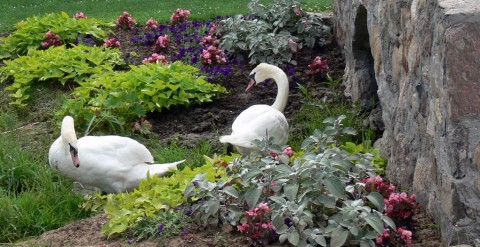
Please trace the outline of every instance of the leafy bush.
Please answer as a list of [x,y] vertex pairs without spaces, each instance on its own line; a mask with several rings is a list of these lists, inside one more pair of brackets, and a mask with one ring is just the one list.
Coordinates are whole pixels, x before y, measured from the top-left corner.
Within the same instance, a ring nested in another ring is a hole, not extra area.
[[65,45],[44,50],[32,50],[29,55],[19,57],[13,60],[4,60],[5,66],[0,66],[0,83],[4,83],[9,80],[13,80],[12,84],[5,89],[14,92],[9,95],[16,100],[11,103],[20,106],[25,106],[32,86],[40,81],[59,82],[63,85],[70,80],[79,83],[85,80],[89,77],[95,74],[101,74],[107,71],[112,71],[115,67],[124,63],[121,57],[121,52],[117,49],[105,49],[101,47],[91,47],[82,45],[74,46],[68,50]]
[[304,45],[311,48],[318,42],[322,44],[324,35],[330,30],[328,26],[324,24],[322,20],[319,16],[306,13],[301,8],[301,0],[275,0],[267,7],[259,3],[259,0],[252,0],[248,6],[249,12],[246,16],[238,15],[219,22],[222,24],[216,30],[217,35],[222,34],[220,48],[231,54],[237,53],[246,55],[250,60],[250,64],[256,64],[260,62],[266,62],[278,65],[286,63],[296,64],[294,54],[300,50]]
[[131,65],[129,71],[109,71],[105,73],[98,73],[84,82],[74,90],[72,99],[68,99],[62,110],[57,115],[62,116],[69,114],[75,115],[79,126],[85,127],[96,116],[99,121],[106,120],[114,120],[118,125],[123,126],[128,122],[133,121],[149,112],[168,109],[172,106],[189,105],[211,102],[213,98],[228,92],[223,86],[209,83],[202,76],[198,76],[200,69],[178,62],[167,65],[148,63],[139,66]]
[[[303,156],[294,155],[290,158],[291,152],[282,152],[282,148],[270,145],[270,141],[258,141],[260,151],[233,161],[226,166],[230,180],[213,182],[205,180],[201,174],[192,179],[194,184],[185,188],[185,195],[191,204],[195,219],[204,225],[229,224],[237,227],[242,232],[249,221],[243,214],[262,206],[268,205],[271,210],[271,221],[280,242],[287,241],[296,246],[318,245],[325,246],[341,246],[347,243],[366,246],[373,246],[375,237],[384,233],[384,223],[395,230],[395,224],[390,218],[382,214],[386,204],[381,194],[375,191],[367,191],[363,182],[365,177],[374,175],[371,165],[372,154],[367,153],[363,154],[359,153],[351,154],[339,148],[338,141],[342,135],[355,133],[350,129],[342,126],[343,115],[336,119],[327,119],[328,126],[322,131],[318,130],[303,142]],[[272,229],[264,218],[266,226],[259,234],[263,236]],[[250,239],[258,241],[258,237],[250,235]]]
[[16,24],[16,31],[4,38],[0,38],[0,59],[12,59],[27,54],[31,50],[39,49],[46,33],[51,32],[58,35],[60,39],[64,44],[71,45],[76,41],[79,35],[91,37],[97,40],[100,44],[109,36],[110,28],[115,24],[98,20],[94,18],[77,18],[71,17],[65,12],[53,13],[42,16],[36,16],[30,17],[23,21]]
[[[206,164],[200,167],[194,168],[193,170],[188,167],[182,170],[178,170],[168,177],[148,177],[140,182],[139,188],[130,193],[110,194],[107,196],[97,196],[101,198],[106,198],[104,209],[106,214],[109,219],[108,223],[104,225],[101,231],[108,234],[110,236],[116,233],[121,233],[134,226],[144,220],[154,217],[162,211],[178,207],[185,203],[183,192],[187,186],[191,184],[191,180],[199,173],[206,174],[205,179],[209,181],[216,181],[218,177],[225,176],[225,169],[217,165],[218,157],[211,158],[205,157]],[[227,161],[233,159],[227,157]]]

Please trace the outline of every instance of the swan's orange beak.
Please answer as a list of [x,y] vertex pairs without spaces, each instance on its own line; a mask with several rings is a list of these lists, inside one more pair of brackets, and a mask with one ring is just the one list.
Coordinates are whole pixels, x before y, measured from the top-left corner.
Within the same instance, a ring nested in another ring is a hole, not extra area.
[[247,87],[245,91],[246,94],[248,91],[250,91],[251,88],[255,85],[256,81],[253,79],[251,79],[250,82]]

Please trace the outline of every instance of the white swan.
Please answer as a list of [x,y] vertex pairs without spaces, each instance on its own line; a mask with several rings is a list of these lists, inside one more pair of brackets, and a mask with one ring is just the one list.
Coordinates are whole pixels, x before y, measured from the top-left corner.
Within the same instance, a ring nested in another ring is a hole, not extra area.
[[248,92],[253,86],[262,82],[268,79],[274,79],[277,85],[278,91],[275,101],[272,106],[260,104],[251,106],[242,112],[235,120],[232,125],[232,133],[229,135],[220,136],[220,142],[232,144],[240,154],[247,154],[257,147],[251,142],[256,139],[261,140],[267,136],[274,138],[273,143],[279,145],[283,145],[287,143],[289,126],[283,112],[287,103],[289,90],[289,86],[288,79],[284,71],[276,66],[265,63],[261,63],[255,68],[251,72],[249,76],[251,80],[244,92]]
[[176,162],[163,164],[147,164],[154,162],[152,155],[145,146],[130,138],[118,136],[89,136],[83,137],[77,140],[74,127],[74,121],[72,117],[67,116],[62,120],[61,132],[61,136],[54,141],[49,150],[49,164],[61,174],[81,183],[85,185],[95,186],[108,193],[118,193],[127,191],[131,191],[139,185],[140,180],[146,178],[147,171],[150,171],[150,175],[163,175],[170,169],[176,169],[177,164],[182,163],[184,160]]

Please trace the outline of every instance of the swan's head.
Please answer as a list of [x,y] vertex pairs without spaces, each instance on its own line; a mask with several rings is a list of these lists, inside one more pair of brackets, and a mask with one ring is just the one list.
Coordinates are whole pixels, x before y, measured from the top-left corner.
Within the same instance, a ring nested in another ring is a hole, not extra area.
[[245,91],[246,92],[250,91],[251,88],[255,85],[263,82],[268,79],[272,79],[274,74],[279,70],[282,70],[276,66],[269,64],[265,63],[261,63],[251,71],[249,76],[250,80],[250,82],[247,87]]
[[74,125],[74,121],[72,117],[68,116],[67,116],[63,118],[61,130],[61,135],[63,139],[68,145],[69,150],[72,160],[74,166],[78,168],[80,165],[80,161],[78,157],[78,153],[77,138],[75,132]]

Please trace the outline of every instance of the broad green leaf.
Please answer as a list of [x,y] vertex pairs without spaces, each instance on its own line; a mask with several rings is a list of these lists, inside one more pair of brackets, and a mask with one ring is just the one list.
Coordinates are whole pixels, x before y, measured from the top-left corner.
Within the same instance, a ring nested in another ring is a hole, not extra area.
[[298,192],[299,186],[298,184],[288,184],[284,186],[284,193],[287,198],[291,201],[295,201],[296,197]]
[[345,186],[341,180],[339,178],[335,177],[331,176],[333,177],[330,177],[325,180],[325,184],[331,194],[336,197],[344,199],[345,197],[345,189],[344,191]]
[[383,215],[381,217],[384,222],[394,230],[396,230],[396,226],[394,222],[390,217]]
[[383,234],[384,230],[383,222],[380,217],[374,214],[371,214],[366,217],[365,216],[365,221],[379,234]]
[[245,194],[245,199],[247,203],[249,208],[254,208],[256,205],[260,197],[262,192],[263,186],[259,186],[259,187],[252,186]]
[[230,186],[225,186],[227,187],[224,187],[221,191],[235,198],[238,198],[238,193],[236,189],[234,187]]
[[367,195],[367,199],[374,204],[378,211],[382,213],[384,210],[385,206],[385,202],[383,197],[380,193],[376,192],[372,192]]
[[314,239],[316,243],[322,246],[327,246],[327,243],[325,237],[322,235],[316,235],[316,237]]
[[298,245],[300,238],[300,237],[299,233],[295,230],[288,232],[288,241],[295,246]]
[[349,231],[342,228],[336,228],[332,233],[330,244],[331,247],[338,247],[343,246],[346,241],[349,234]]

